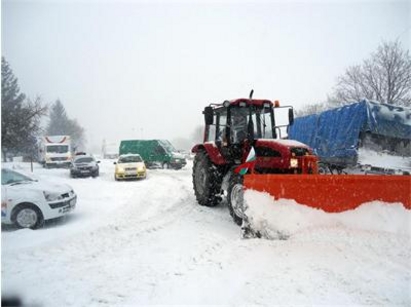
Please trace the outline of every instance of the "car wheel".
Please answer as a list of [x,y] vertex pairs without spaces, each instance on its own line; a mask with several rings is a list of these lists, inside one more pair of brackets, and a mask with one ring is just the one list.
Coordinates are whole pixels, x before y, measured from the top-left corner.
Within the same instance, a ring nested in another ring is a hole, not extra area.
[[36,229],[42,227],[44,224],[44,218],[40,210],[35,206],[31,204],[22,204],[17,207],[13,213],[12,219],[18,228],[25,228]]
[[170,164],[168,162],[164,162],[162,166],[163,169],[170,169]]

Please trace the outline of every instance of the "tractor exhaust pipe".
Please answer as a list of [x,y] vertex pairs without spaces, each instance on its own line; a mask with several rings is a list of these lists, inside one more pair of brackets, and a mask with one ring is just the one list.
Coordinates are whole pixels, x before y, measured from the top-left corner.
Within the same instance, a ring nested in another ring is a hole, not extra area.
[[251,100],[253,95],[254,90],[252,89],[249,95],[249,99]]

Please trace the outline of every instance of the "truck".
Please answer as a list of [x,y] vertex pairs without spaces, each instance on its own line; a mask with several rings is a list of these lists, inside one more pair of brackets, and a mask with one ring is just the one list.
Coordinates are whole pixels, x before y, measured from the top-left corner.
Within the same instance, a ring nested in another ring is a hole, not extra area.
[[71,139],[70,135],[49,135],[41,137],[39,149],[39,161],[45,168],[58,167],[64,167],[68,168],[70,166],[72,158]]
[[174,169],[178,170],[184,167],[187,163],[185,158],[182,154],[177,152],[173,145],[167,140],[152,139],[150,140],[136,139],[134,140],[122,140],[120,144],[119,151],[119,155],[130,154],[138,154],[142,157],[148,168],[161,168],[168,169],[166,168]]
[[374,101],[363,100],[344,106],[324,111],[318,114],[314,114],[296,118],[293,125],[289,127],[289,134],[291,138],[308,144],[319,158],[319,171],[324,174],[355,172],[363,172],[367,174],[410,174],[411,170],[411,109],[404,107],[379,103]]
[[117,159],[119,154],[119,147],[118,143],[105,142],[107,141],[105,140],[103,140],[102,151],[102,155],[104,159]]
[[[203,109],[205,125],[203,142],[195,145],[192,149],[194,155],[192,180],[195,197],[199,205],[211,207],[226,203],[233,221],[245,230],[250,227],[247,212],[247,204],[244,198],[244,191],[251,190],[267,193],[277,199],[293,199],[299,204],[334,213],[355,209],[362,204],[377,200],[395,204],[401,202],[406,208],[411,209],[410,189],[411,185],[411,176],[391,176],[355,174],[342,176],[336,175],[323,176],[318,170],[318,157],[311,146],[286,134],[295,123],[293,107],[289,106],[280,106],[279,102],[266,99],[254,99],[252,90],[248,98],[239,98],[218,103],[211,103]],[[234,119],[240,116],[246,119],[241,121]],[[333,126],[332,122],[326,124]],[[286,121],[281,120],[285,117]]]

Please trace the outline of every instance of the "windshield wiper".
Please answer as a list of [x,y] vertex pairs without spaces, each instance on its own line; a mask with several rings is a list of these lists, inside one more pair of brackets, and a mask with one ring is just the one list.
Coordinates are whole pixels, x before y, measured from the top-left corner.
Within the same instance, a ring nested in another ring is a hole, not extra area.
[[28,180],[23,180],[25,181],[21,181],[15,182],[10,184],[10,186],[13,186],[21,184],[27,184],[32,182],[34,181]]

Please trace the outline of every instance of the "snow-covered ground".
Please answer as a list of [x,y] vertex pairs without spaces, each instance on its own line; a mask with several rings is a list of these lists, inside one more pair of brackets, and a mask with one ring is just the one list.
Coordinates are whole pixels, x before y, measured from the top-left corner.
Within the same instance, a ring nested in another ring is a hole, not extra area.
[[[263,305],[356,305],[411,306],[411,212],[400,206],[374,202],[350,212],[330,214],[299,205],[291,200],[274,201],[267,194],[248,191],[245,196],[254,211],[256,221],[267,228],[272,239],[243,239],[240,228],[234,224],[225,205],[209,208],[197,205],[192,189],[191,176],[191,162],[181,170],[149,170],[147,180],[124,182],[114,182],[114,161],[102,160],[100,178],[70,179],[68,170],[60,169],[45,170],[36,165],[33,176],[57,182],[70,183],[78,195],[78,204],[74,213],[39,230],[16,230],[10,227],[2,229],[2,296],[18,295],[27,305],[46,306],[128,306],[153,305]],[[15,162],[14,167],[30,172],[30,164]]]

